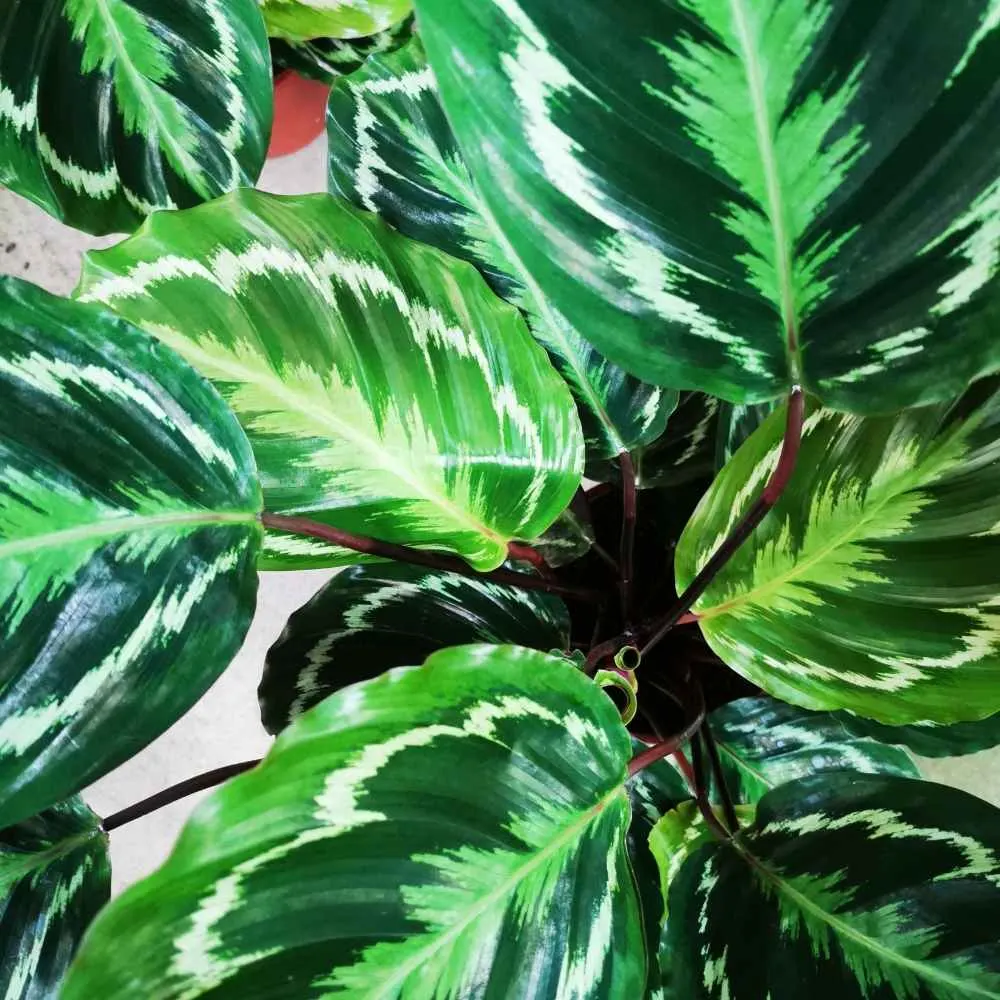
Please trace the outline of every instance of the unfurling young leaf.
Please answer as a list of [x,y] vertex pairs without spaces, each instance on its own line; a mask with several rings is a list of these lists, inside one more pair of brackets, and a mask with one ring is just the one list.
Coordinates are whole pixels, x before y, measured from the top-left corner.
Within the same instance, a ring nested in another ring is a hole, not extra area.
[[[243,191],[184,213],[159,213],[134,238],[87,258],[79,294],[84,301],[101,301],[171,346],[215,383],[242,423],[253,445],[268,512],[294,514],[385,541],[452,551],[484,571],[500,566],[513,538],[536,538],[554,521],[580,485],[584,442],[569,392],[513,308],[497,299],[472,267],[396,234],[376,219],[326,195],[285,198]],[[278,534],[266,540],[264,569],[358,563],[360,556],[317,540]]]

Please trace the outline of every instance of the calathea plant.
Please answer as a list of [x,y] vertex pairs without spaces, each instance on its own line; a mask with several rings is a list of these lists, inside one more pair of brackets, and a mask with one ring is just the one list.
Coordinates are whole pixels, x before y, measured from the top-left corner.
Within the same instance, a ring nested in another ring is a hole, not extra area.
[[[910,1000],[1000,997],[1000,811],[966,793],[921,780],[913,757],[958,755],[1000,743],[1000,113],[1000,7],[989,0],[923,6],[904,0],[689,0],[562,4],[541,0],[416,0],[416,35],[335,83],[330,106],[330,194],[281,199],[245,189],[182,211],[155,212],[132,237],[87,259],[76,295],[63,301],[13,278],[0,283],[0,892],[0,980],[9,998],[605,998]],[[267,758],[201,777],[102,821],[76,794],[158,735],[197,699],[236,653],[254,608],[257,572],[347,566],[295,616],[269,654],[259,691],[263,723],[278,739]],[[108,905],[107,833],[190,790],[226,780],[193,815],[164,867]]]

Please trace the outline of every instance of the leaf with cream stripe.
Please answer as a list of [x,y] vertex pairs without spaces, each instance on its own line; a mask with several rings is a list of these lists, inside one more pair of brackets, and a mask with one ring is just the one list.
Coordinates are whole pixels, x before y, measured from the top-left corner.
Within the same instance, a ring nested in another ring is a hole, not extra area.
[[955,397],[972,378],[1000,368],[1000,156],[1000,102],[995,69],[1000,60],[1000,10],[995,0],[923,4],[900,0],[577,0],[416,0],[420,32],[463,158],[503,234],[550,305],[613,362],[650,382],[708,392],[741,404],[780,398],[796,381],[840,411],[880,412]]
[[[943,724],[983,719],[1000,711],[1000,393],[995,378],[976,383],[959,401],[883,417],[851,417],[810,406],[796,471],[781,501],[713,581],[694,607],[708,642],[723,661],[777,698],[811,709],[842,709],[892,725],[928,722]],[[677,586],[684,589],[756,496],[778,457],[785,419],[783,409],[770,416],[726,466],[686,526],[676,553]]]
[[[384,223],[326,195],[285,198],[243,191],[185,213],[159,213],[133,238],[87,258],[79,294],[86,301],[101,301],[172,346],[215,383],[246,429],[254,448],[269,512],[301,515],[382,540],[458,553],[484,571],[504,562],[510,540],[537,538],[563,510],[580,483],[584,443],[570,395],[515,309],[498,300],[471,267],[392,232]],[[360,557],[317,541],[277,535],[267,540],[265,569],[358,563]]]
[[576,398],[587,443],[588,475],[595,462],[636,448],[660,436],[677,401],[677,392],[642,383],[602,357],[585,339],[589,324],[574,328],[546,299],[506,239],[472,179],[447,120],[419,38],[415,38],[396,52],[371,58],[360,71],[339,82],[332,91],[328,117],[330,191],[380,215],[405,234],[475,264],[498,294],[524,311],[535,338],[545,347]]
[[584,675],[561,659],[510,646],[464,646],[437,652],[421,667],[402,668],[337,692],[284,730],[261,767],[226,784],[194,813],[164,867],[111,903],[95,924],[61,994],[62,1000],[133,1000],[137,995],[173,1000],[206,996],[277,997],[483,998],[636,1000],[645,974],[642,928],[625,845],[630,810],[625,785],[631,742],[610,699]]
[[136,753],[184,714],[220,675],[240,647],[254,612],[261,498],[249,443],[218,394],[174,353],[104,309],[56,298],[25,282],[2,277],[0,289],[0,829],[32,815],[70,795]]
[[412,10],[412,0],[259,0],[269,34],[276,37],[299,41],[324,38],[353,39],[372,35],[392,27],[405,18]]
[[569,647],[569,613],[560,598],[537,591],[525,591],[481,580],[399,563],[354,567],[338,574],[305,605],[292,615],[281,636],[268,652],[258,696],[265,729],[274,734],[329,695],[356,682],[373,678],[391,668],[411,664],[444,647],[474,643],[510,644],[547,651]]
[[273,93],[266,34],[256,0],[156,0],[155,6],[141,0],[7,0],[0,15],[0,182],[72,226],[97,234],[132,231],[153,209],[189,206],[257,180],[264,161],[271,124]]
[[798,780],[768,793],[758,804],[755,820],[732,841],[682,845],[679,871],[674,872],[670,852],[654,852],[670,872],[666,945],[679,994],[687,1000],[738,1000],[742,997],[789,1000],[983,1000],[1000,996],[1000,809],[949,787],[894,776],[833,773]]
[[0,831],[0,996],[8,1000],[46,1000],[57,995],[58,987],[88,925],[110,897],[110,869],[107,838],[100,829],[100,820],[76,797],[48,809],[30,819]]
[[831,771],[853,771],[861,773],[880,773],[919,778],[921,773],[903,748],[853,734],[837,714],[809,712],[768,697],[740,699],[714,711],[709,717],[729,789],[743,802],[754,803],[770,790],[798,778]]

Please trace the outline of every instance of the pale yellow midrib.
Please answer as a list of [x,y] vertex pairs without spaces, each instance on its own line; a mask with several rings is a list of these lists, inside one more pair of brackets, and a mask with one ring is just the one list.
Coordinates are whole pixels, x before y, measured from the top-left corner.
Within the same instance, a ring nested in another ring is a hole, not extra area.
[[[774,236],[776,270],[781,292],[781,313],[785,331],[785,352],[792,368],[790,375],[797,382],[801,377],[799,355],[799,321],[794,300],[791,249],[786,228],[784,207],[772,130],[767,108],[760,66],[749,30],[743,0],[728,0],[737,37],[738,37],[752,105],[757,145],[765,178],[767,194],[767,215]],[[790,342],[794,338],[794,352]]]
[[544,862],[557,853],[569,842],[575,840],[614,799],[625,795],[624,785],[619,785],[567,827],[545,847],[513,872],[506,880],[467,911],[464,919],[453,925],[436,937],[430,945],[398,968],[395,975],[389,980],[380,984],[362,1000],[394,1000],[398,995],[398,989],[410,974],[431,955],[436,953],[459,935],[497,901],[515,891],[520,883]]
[[811,912],[841,936],[851,939],[875,954],[884,957],[887,961],[910,968],[919,978],[940,981],[971,995],[997,1000],[1000,993],[984,990],[975,985],[969,990],[969,981],[944,974],[922,962],[904,956],[850,926],[833,914],[819,906],[792,886],[736,840],[732,842],[738,851],[752,866],[780,892],[798,904],[801,909]]
[[257,522],[258,516],[253,513],[198,512],[200,513],[159,515],[155,516],[110,518],[97,524],[85,525],[9,542],[0,542],[0,560],[56,546],[63,546],[81,542],[134,534],[143,531],[185,524],[228,524]]
[[[373,457],[375,463],[406,484],[420,498],[448,514],[454,521],[483,536],[498,545],[505,546],[509,540],[470,516],[466,511],[449,502],[443,495],[430,491],[417,479],[402,472],[404,464],[394,460],[395,456],[389,453],[358,432],[353,426],[338,419],[331,411],[308,408],[309,417],[315,418],[318,433],[328,437],[331,431],[341,435]],[[203,372],[215,369],[231,374],[237,383],[253,384],[262,388],[282,406],[301,414],[301,401],[278,378],[266,379],[239,364],[231,353],[224,354],[225,361],[203,350],[199,345],[168,326],[156,323],[154,327],[156,336],[183,356],[195,367]]]

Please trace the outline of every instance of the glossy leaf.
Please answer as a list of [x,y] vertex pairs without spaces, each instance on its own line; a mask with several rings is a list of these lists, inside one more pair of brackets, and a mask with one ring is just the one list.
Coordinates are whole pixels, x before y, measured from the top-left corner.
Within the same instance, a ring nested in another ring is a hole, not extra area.
[[957,396],[970,379],[1000,366],[1000,257],[997,253],[1000,222],[1000,103],[995,68],[1000,60],[1000,25],[994,0],[916,5],[907,0],[678,0],[668,3],[643,0],[416,0],[421,34],[464,159],[507,242],[551,305],[612,361],[651,382],[709,392],[733,402],[759,402],[783,396],[796,381],[838,410],[882,412]]
[[667,942],[680,995],[690,1000],[718,1000],[723,997],[769,997],[773,1000],[933,1000],[983,1000],[1000,995],[1000,810],[954,788],[897,777],[840,773],[815,776],[782,786],[761,799],[753,825],[744,828],[734,843],[708,842],[689,853],[670,883]]
[[662,488],[674,488],[694,482],[710,482],[716,470],[715,454],[719,428],[728,405],[715,398],[701,393],[688,392],[682,394],[663,434],[646,446],[638,450],[634,457],[638,487],[643,489]]
[[528,592],[485,581],[398,563],[355,567],[338,574],[303,607],[293,614],[278,641],[269,650],[258,695],[264,727],[274,734],[329,695],[356,682],[373,678],[389,669],[413,663],[444,647],[474,643],[512,644],[547,651],[569,646],[569,615],[561,599],[541,592]]
[[85,930],[110,896],[110,867],[106,837],[100,829],[100,821],[80,799],[70,799],[26,821],[0,831],[0,995],[7,1000],[47,1000],[55,995]]
[[97,921],[64,988],[61,1000],[132,1000],[139,995],[165,1000],[225,994],[251,1000],[273,996],[476,997],[490,995],[554,1000],[569,996],[635,1000],[642,984],[644,957],[638,909],[625,851],[629,807],[624,785],[631,744],[612,703],[586,676],[557,658],[513,647],[467,646],[436,652],[423,667],[398,670],[334,694],[283,732],[263,766],[225,785],[194,813],[166,865],[115,901]]
[[588,464],[632,449],[661,435],[678,394],[639,382],[601,357],[585,339],[589,324],[571,326],[543,296],[502,232],[469,174],[440,103],[435,82],[418,38],[396,52],[370,59],[361,71],[338,84],[332,93],[329,113],[330,191],[379,214],[403,233],[477,266],[498,293],[524,311],[535,337],[546,349],[573,392],[579,406],[588,448]]
[[215,391],[173,353],[103,309],[56,298],[27,283],[3,277],[0,286],[0,828],[19,822],[77,791],[141,749],[189,709],[224,670],[243,641],[254,610],[257,582],[254,564],[260,544],[260,495],[249,446],[237,423]]
[[861,737],[868,737],[890,744],[906,746],[915,753],[925,757],[934,758],[960,756],[978,752],[1000,745],[1000,715],[994,715],[980,721],[956,723],[950,725],[916,724],[908,726],[889,726],[846,713],[841,713],[840,717],[844,725],[851,731]]
[[920,772],[907,752],[898,746],[884,744],[873,738],[857,738],[834,713],[811,713],[771,698],[743,698],[715,710],[709,719],[730,791],[745,803],[754,803],[770,790],[801,777],[832,771],[853,771],[863,773],[880,773],[919,778]]
[[[695,607],[708,643],[727,664],[778,698],[810,709],[843,709],[890,724],[968,722],[1000,711],[1000,550],[1000,397],[994,380],[976,384],[957,404],[923,408],[884,418],[851,418],[826,410],[810,410],[797,467],[785,496],[711,584]],[[757,494],[778,456],[785,415],[780,411],[767,420],[724,469],[686,527],[676,552],[677,585],[685,588]]]
[[263,166],[271,126],[273,91],[266,36],[256,0],[157,0],[155,7],[142,0],[6,0],[0,19],[0,182],[72,226],[97,234],[131,231],[154,209],[190,206],[256,180]]
[[292,70],[302,76],[332,85],[340,77],[357,71],[368,58],[380,52],[391,51],[406,42],[413,30],[413,18],[409,17],[395,25],[374,35],[355,39],[315,38],[302,41],[291,41],[284,39],[272,39],[270,47],[276,76],[282,70]]
[[269,34],[273,36],[295,40],[307,40],[328,37],[339,39],[353,39],[371,35],[389,28],[403,20],[412,9],[412,0],[259,0]]
[[[285,198],[243,191],[189,212],[157,215],[136,236],[107,251],[88,255],[79,292],[85,301],[102,301],[176,349],[214,382],[240,419],[254,447],[269,512],[302,515],[356,533],[411,545],[451,550],[485,571],[501,565],[512,538],[533,538],[549,527],[581,482],[583,439],[568,392],[514,309],[497,300],[472,268],[391,232],[383,223],[326,195]],[[265,568],[296,568],[359,562],[359,556],[310,539],[279,535],[267,541]]]

